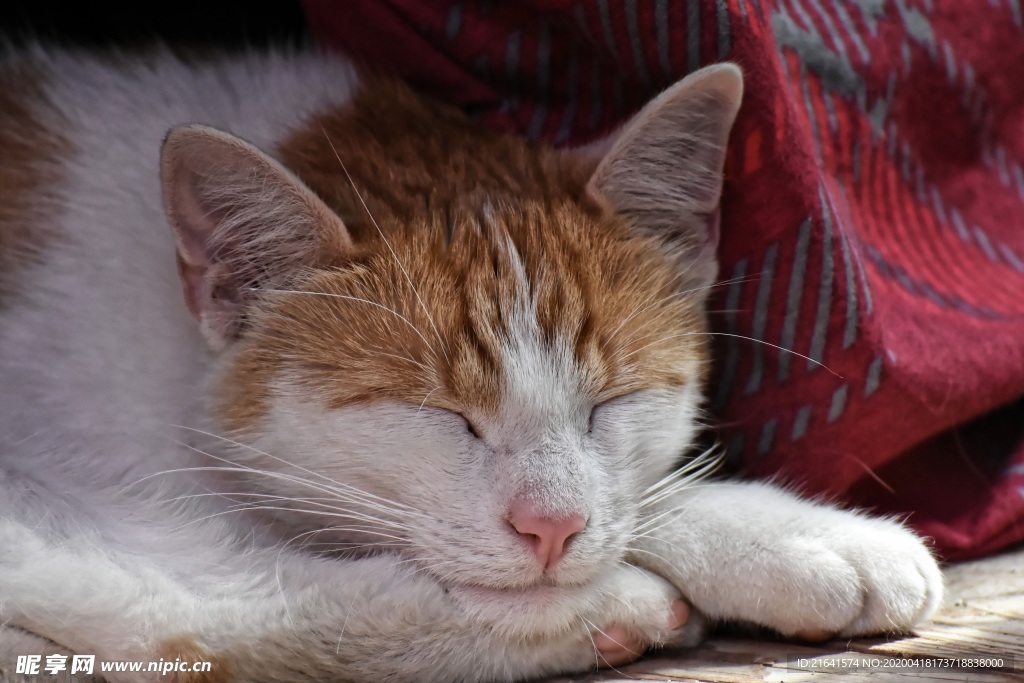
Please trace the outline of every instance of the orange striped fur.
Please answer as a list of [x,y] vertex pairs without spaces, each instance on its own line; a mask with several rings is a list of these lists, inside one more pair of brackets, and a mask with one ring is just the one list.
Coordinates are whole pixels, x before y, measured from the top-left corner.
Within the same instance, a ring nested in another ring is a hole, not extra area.
[[611,214],[588,194],[586,184],[594,165],[581,155],[537,147],[519,139],[482,131],[450,108],[424,102],[400,84],[371,80],[350,105],[317,118],[279,145],[278,157],[342,217],[357,246],[351,253],[319,254],[316,269],[291,285],[300,293],[269,295],[257,318],[256,331],[238,354],[220,395],[226,423],[240,430],[260,418],[273,376],[284,371],[301,379],[331,407],[387,399],[448,409],[468,416],[494,417],[504,375],[499,347],[507,335],[522,283],[513,276],[521,260],[545,343],[571,345],[592,404],[644,388],[675,386],[701,379],[705,349],[698,298],[679,297],[677,268],[653,239],[633,236],[626,221]]

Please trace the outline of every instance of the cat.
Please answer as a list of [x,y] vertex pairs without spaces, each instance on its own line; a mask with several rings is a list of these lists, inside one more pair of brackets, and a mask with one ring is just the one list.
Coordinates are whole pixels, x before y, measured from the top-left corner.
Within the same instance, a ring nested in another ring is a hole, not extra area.
[[[185,681],[511,681],[629,662],[646,648],[697,643],[710,621],[741,620],[807,639],[907,631],[931,614],[942,598],[942,575],[924,542],[898,523],[813,502],[766,483],[707,480],[711,456],[681,459],[696,436],[710,360],[704,306],[713,283],[724,150],[742,95],[742,72],[730,63],[703,68],[666,90],[615,133],[582,149],[556,150],[483,130],[456,110],[332,57],[297,50],[196,59],[161,49],[135,56],[29,48],[6,55],[0,67],[0,619],[0,668],[20,655],[70,652],[114,660],[212,662],[212,672],[181,674]],[[156,680],[160,675],[111,672],[111,682]]]

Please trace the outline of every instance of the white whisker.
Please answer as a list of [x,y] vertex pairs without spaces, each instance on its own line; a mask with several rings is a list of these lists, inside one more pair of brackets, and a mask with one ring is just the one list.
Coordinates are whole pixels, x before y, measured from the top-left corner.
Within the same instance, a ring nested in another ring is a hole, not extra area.
[[687,336],[703,335],[712,336],[722,336],[742,339],[762,344],[799,357],[804,359],[824,369],[836,377],[842,379],[843,377],[824,364],[810,357],[795,351],[761,340],[755,338],[737,334],[717,332],[688,332],[669,335],[644,345],[620,357],[619,360],[624,360],[650,347],[663,343],[672,339]]
[[431,348],[430,342],[410,320],[396,311],[384,305],[370,300],[348,295],[334,293],[278,289],[258,289],[258,291],[265,293],[272,293],[293,295],[316,296],[349,300],[363,303],[380,308],[392,314],[413,329],[413,330],[428,347]]
[[423,408],[426,402],[433,393],[441,389],[441,387],[439,386],[433,389],[426,394],[420,404],[417,411],[417,416]]
[[[169,426],[179,428],[219,440],[234,446],[248,450],[329,482],[332,486],[326,490],[339,494],[344,490],[362,496],[374,499],[388,506],[393,506],[397,508],[403,508],[411,512],[419,513],[413,508],[405,504],[390,500],[343,483],[319,473],[288,461],[278,456],[270,454],[254,447],[223,436],[199,429],[182,425],[169,424]],[[187,448],[211,458],[234,465],[235,463],[203,451],[187,444],[181,444]]]
[[422,299],[405,267],[401,262],[393,248],[370,211],[367,205],[328,134],[326,130],[321,126],[322,131],[332,150],[344,172],[356,195],[377,231],[397,264],[405,276],[440,344],[442,353],[447,362],[448,358],[443,337],[441,336],[427,307]]

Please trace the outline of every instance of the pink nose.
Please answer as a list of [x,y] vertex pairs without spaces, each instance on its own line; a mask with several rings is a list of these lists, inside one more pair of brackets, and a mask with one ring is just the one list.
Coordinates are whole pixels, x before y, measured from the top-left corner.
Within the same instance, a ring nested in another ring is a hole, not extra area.
[[538,511],[534,505],[524,499],[516,499],[511,503],[508,521],[517,533],[528,542],[539,563],[545,570],[553,567],[563,556],[568,543],[573,536],[583,531],[587,525],[587,519],[579,514],[557,519],[549,517]]

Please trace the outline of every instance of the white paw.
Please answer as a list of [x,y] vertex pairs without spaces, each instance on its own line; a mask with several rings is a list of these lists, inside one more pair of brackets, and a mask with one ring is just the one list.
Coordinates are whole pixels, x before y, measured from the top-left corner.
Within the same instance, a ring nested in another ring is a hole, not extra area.
[[603,665],[618,665],[634,660],[651,648],[669,645],[692,646],[704,637],[704,620],[683,601],[679,591],[663,578],[647,570],[623,563],[617,567],[600,588],[601,607],[588,623],[591,638]]
[[655,530],[636,536],[634,560],[675,584],[695,608],[712,619],[745,621],[773,628],[784,635],[816,640],[836,635],[847,636],[907,631],[931,615],[942,599],[943,585],[939,568],[922,540],[896,522],[873,518],[802,499],[777,487],[757,482],[711,482],[679,492],[652,509],[651,514],[663,520]]
[[840,636],[848,636],[907,631],[931,615],[941,603],[943,592],[943,578],[937,563],[922,541],[911,532],[895,523],[884,520],[859,520],[868,528],[863,532],[835,539],[836,549],[857,572],[860,589],[860,598],[855,605],[856,617],[838,631]]
[[[679,591],[661,577],[641,568],[619,564],[596,583],[586,588],[586,597],[575,604],[574,618],[570,625],[528,635],[508,633],[496,628],[485,629],[493,638],[486,646],[490,654],[503,653],[508,665],[503,677],[508,678],[507,670],[515,671],[517,677],[530,678],[581,672],[607,666],[618,666],[636,660],[651,648],[667,645],[695,644],[703,634],[703,621],[682,601]],[[480,624],[473,618],[470,623]]]
[[910,531],[891,521],[845,515],[839,520],[834,519],[812,533],[780,533],[772,550],[782,551],[790,562],[774,569],[777,573],[765,602],[773,607],[761,622],[787,635],[816,640],[835,635],[845,637],[907,631],[930,615],[941,602],[943,587],[942,576],[936,562],[921,540]]

